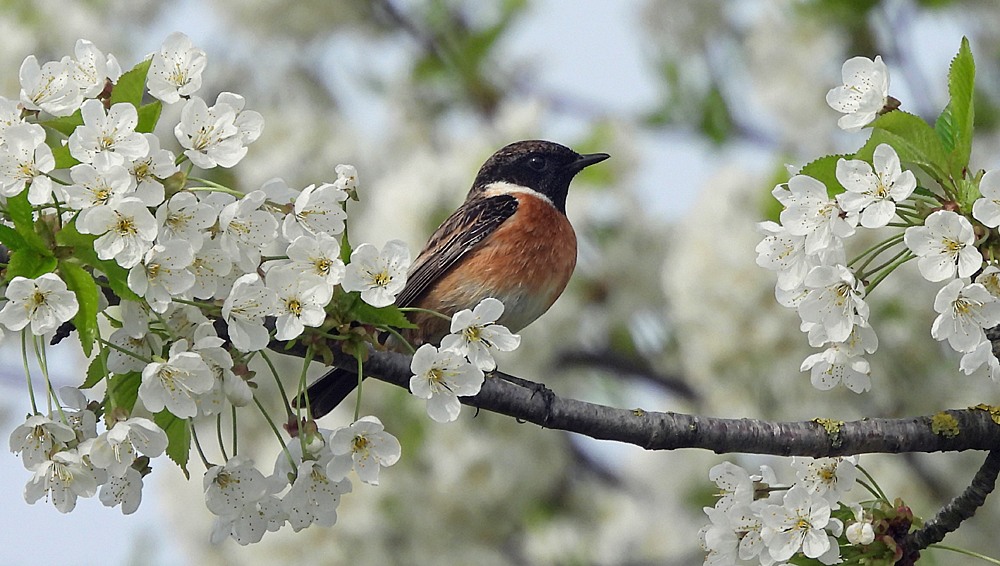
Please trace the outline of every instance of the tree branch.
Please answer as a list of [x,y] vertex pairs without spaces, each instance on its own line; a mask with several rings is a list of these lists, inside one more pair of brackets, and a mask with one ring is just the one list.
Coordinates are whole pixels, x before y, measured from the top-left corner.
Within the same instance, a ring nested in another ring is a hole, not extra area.
[[983,505],[987,496],[994,490],[997,477],[1000,472],[1000,450],[992,450],[974,477],[971,484],[965,491],[939,510],[935,517],[925,523],[923,527],[908,534],[902,546],[909,550],[920,550],[941,541],[947,533],[957,530],[962,521],[972,517],[978,508]]
[[[578,433],[594,438],[629,443],[651,450],[669,450],[683,448],[699,448],[721,453],[744,453],[824,457],[865,453],[901,453],[1000,449],[1000,427],[994,422],[990,411],[977,409],[947,411],[938,415],[896,419],[868,419],[851,422],[820,419],[803,422],[771,422],[754,419],[725,419],[675,413],[619,409],[560,397],[546,390],[520,386],[499,378],[506,375],[495,371],[476,396],[459,398],[464,404],[510,416],[548,428]],[[391,352],[373,352],[365,364],[366,375],[407,389],[410,376],[410,356]]]

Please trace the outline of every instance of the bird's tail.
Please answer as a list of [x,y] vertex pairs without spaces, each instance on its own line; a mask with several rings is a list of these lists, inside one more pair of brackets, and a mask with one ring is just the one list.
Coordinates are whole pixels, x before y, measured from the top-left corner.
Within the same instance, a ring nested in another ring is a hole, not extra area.
[[[327,414],[337,407],[358,385],[357,372],[338,368],[333,368],[308,387],[306,394],[313,418],[317,419]],[[305,407],[305,400],[300,397],[293,402],[296,407]]]

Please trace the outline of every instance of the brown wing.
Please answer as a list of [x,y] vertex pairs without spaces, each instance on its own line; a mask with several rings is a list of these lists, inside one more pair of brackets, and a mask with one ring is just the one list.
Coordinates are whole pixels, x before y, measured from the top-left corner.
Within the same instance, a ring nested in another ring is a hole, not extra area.
[[470,250],[487,237],[516,212],[518,205],[517,197],[507,194],[503,194],[466,202],[442,223],[432,235],[410,269],[405,287],[396,298],[395,305],[402,307],[409,306],[436,280]]

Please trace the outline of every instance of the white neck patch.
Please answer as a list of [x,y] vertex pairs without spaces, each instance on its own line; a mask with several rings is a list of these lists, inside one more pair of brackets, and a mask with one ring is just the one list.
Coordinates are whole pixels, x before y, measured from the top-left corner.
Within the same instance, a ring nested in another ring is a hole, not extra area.
[[489,196],[501,194],[514,194],[519,193],[531,195],[540,199],[554,207],[554,204],[548,196],[533,189],[519,185],[502,181],[491,183],[485,187],[484,193]]

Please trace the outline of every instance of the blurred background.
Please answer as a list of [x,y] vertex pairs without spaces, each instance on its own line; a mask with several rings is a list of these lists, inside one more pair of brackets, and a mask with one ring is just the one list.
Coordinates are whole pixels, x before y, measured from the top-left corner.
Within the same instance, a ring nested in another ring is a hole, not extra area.
[[[223,89],[239,93],[266,118],[264,134],[241,163],[216,179],[248,191],[277,176],[296,187],[335,179],[334,165],[351,162],[360,172],[362,202],[353,208],[352,243],[403,239],[417,252],[432,229],[462,201],[480,164],[496,149],[517,139],[548,138],[584,152],[607,151],[614,158],[579,175],[569,195],[568,214],[580,238],[579,265],[568,290],[548,314],[523,332],[522,348],[499,360],[502,370],[544,383],[560,395],[627,408],[781,420],[909,416],[997,401],[997,388],[983,373],[960,375],[957,357],[929,337],[934,287],[907,264],[871,296],[872,322],[880,338],[871,392],[817,391],[797,368],[810,351],[796,313],[779,307],[773,299],[774,275],[755,265],[756,221],[778,216],[769,191],[794,168],[828,153],[853,153],[868,135],[841,133],[823,95],[840,82],[840,65],[851,56],[884,57],[901,108],[932,121],[947,102],[946,72],[963,35],[969,36],[977,63],[975,168],[998,168],[1000,5],[993,0],[954,2],[946,0],[532,0],[35,0],[0,3],[0,95],[18,98],[17,68],[29,53],[43,62],[71,54],[77,38],[86,38],[130,68],[178,29],[209,54],[201,96],[210,101]],[[382,473],[381,487],[358,485],[343,501],[336,527],[269,533],[254,547],[207,543],[212,517],[203,504],[200,463],[191,463],[191,482],[164,457],[154,462],[138,513],[128,518],[90,498],[65,517],[46,504],[26,505],[20,492],[30,476],[14,455],[0,456],[0,564],[34,561],[113,565],[266,564],[701,565],[696,531],[708,521],[700,508],[714,503],[708,469],[726,458],[750,469],[767,462],[790,481],[783,459],[690,451],[655,453],[549,430],[493,414],[465,411],[458,422],[441,426],[427,419],[423,403],[386,384],[367,386],[363,412],[378,415],[403,446],[403,459]],[[967,485],[983,454],[864,456],[861,461],[891,496],[899,496],[925,519]],[[5,438],[28,410],[17,340],[8,335],[0,361],[0,428]],[[995,528],[1000,512],[995,498],[946,543],[1000,556]],[[247,410],[244,424],[261,429],[240,437],[266,472],[279,448],[256,414]],[[59,386],[80,384],[84,365],[77,347],[68,344],[50,355]],[[161,140],[171,140],[180,104],[163,112]],[[328,429],[349,423],[352,415],[338,411],[320,421]],[[925,563],[963,563],[938,551],[925,553]]]

